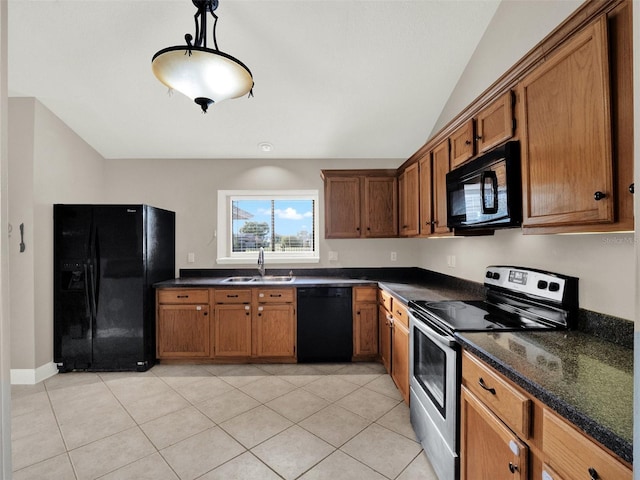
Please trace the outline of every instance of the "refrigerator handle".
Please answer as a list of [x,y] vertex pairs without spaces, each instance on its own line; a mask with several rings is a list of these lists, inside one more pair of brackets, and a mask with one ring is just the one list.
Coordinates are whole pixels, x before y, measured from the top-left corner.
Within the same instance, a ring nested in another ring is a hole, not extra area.
[[95,272],[94,265],[90,263],[89,266],[89,270],[90,276],[89,274],[91,292],[90,296],[92,313],[92,318],[95,319],[97,315],[96,296],[96,285]]
[[89,285],[90,280],[88,272],[88,265],[86,262],[83,264],[84,272],[84,289],[86,304],[86,314],[88,318],[93,318],[93,312],[91,304],[90,296]]

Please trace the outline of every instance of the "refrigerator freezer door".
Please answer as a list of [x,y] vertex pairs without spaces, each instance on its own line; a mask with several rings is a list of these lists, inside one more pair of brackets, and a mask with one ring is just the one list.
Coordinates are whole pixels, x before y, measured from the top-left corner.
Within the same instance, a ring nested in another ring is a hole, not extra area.
[[61,364],[60,370],[89,367],[93,361],[92,345],[93,331],[93,316],[90,286],[89,262],[92,240],[92,211],[90,206],[74,206],[54,205],[54,212],[54,361]]

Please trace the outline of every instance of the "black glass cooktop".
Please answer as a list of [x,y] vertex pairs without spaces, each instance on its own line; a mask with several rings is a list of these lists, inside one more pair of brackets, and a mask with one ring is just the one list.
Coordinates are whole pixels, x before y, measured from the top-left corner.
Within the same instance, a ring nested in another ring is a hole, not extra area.
[[537,330],[559,328],[538,319],[515,312],[509,312],[482,301],[450,301],[432,302],[416,300],[408,303],[416,318],[426,322],[434,321],[449,331],[482,331],[501,330],[499,331],[530,329]]

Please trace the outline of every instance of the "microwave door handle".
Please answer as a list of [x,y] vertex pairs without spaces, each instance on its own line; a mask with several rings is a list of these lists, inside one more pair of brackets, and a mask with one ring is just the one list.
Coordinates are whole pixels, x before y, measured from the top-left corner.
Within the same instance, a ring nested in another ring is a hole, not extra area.
[[[498,184],[496,172],[489,170],[481,172],[481,190],[482,212],[484,214],[494,214],[498,212]],[[490,188],[487,192],[487,180],[490,180]],[[492,205],[488,205],[489,202]]]

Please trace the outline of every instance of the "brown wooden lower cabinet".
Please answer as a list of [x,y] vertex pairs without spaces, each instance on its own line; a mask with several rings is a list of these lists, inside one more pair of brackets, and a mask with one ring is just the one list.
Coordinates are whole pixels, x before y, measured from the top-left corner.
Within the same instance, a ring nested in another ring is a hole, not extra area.
[[573,425],[469,352],[462,351],[462,374],[460,428],[460,454],[461,480],[525,479],[563,480],[632,480],[632,468],[611,452],[580,431]]
[[386,370],[390,375],[391,371],[391,315],[382,304],[379,307],[378,315],[379,321],[379,353],[380,359]]
[[258,306],[256,315],[254,318],[255,345],[254,354],[258,357],[294,357],[295,353],[295,319],[294,306],[289,304],[268,304]]
[[408,311],[401,302],[387,291],[380,289],[378,310],[379,324],[379,346],[380,358],[387,371],[391,376],[406,403],[409,404],[409,334]]
[[378,322],[377,287],[353,287],[353,360],[375,360],[378,356]]
[[209,305],[159,305],[158,313],[157,357],[161,358],[208,357],[210,353],[209,332]]
[[251,341],[252,323],[251,306],[242,304],[224,304],[215,306],[215,310],[214,327],[212,332],[213,356],[218,357],[247,357],[251,355]]
[[157,309],[156,352],[158,358],[201,358],[210,356],[210,346],[209,335],[210,331],[209,298],[207,289],[163,289],[156,292]]
[[409,331],[408,327],[398,320],[394,320],[392,331],[392,358],[391,375],[405,402],[409,404]]
[[196,289],[177,288],[157,290],[157,318],[156,322],[157,358],[161,360],[177,360],[242,362],[267,360],[271,359],[286,362],[295,361],[296,323],[295,288],[234,288]]
[[528,476],[528,447],[496,416],[478,399],[463,386],[461,390],[460,414],[461,430],[460,448],[461,452],[461,480],[490,480],[503,479],[526,480]]

